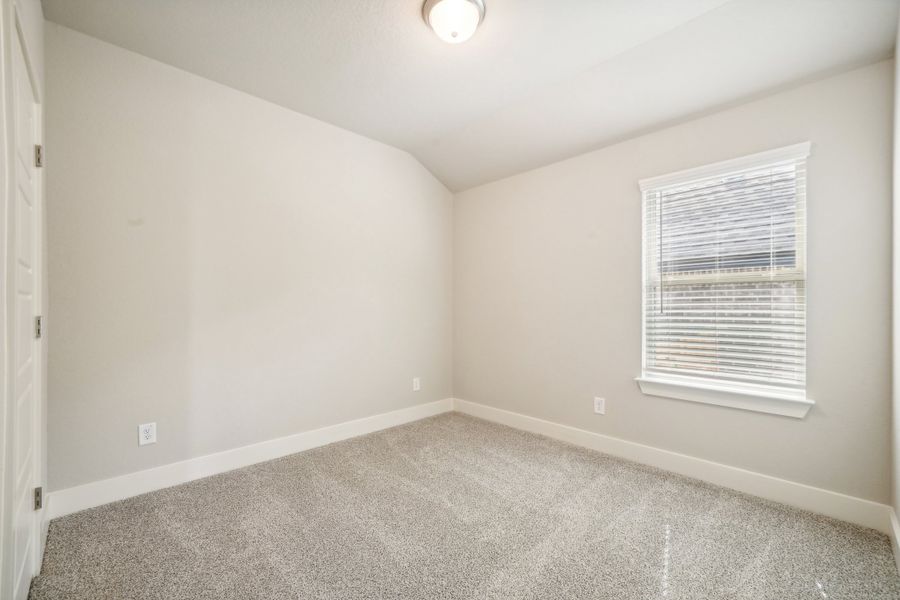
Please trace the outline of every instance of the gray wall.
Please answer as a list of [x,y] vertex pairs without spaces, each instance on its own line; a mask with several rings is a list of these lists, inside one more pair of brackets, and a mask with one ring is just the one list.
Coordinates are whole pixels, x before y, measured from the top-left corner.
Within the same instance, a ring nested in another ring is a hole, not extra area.
[[[454,268],[454,393],[456,397],[881,502],[890,501],[890,383],[891,171],[893,63],[882,62],[458,194],[455,201]],[[641,372],[641,204],[637,180],[808,140],[814,145],[809,165],[808,244],[808,393],[818,403],[804,420],[641,395],[633,379]],[[607,415],[593,415],[592,397],[607,397]]]
[[[900,182],[900,131],[900,60],[895,63],[894,110],[893,181],[893,277],[893,321],[892,404],[892,505],[895,512],[900,515]],[[900,553],[895,552],[895,558],[900,569]],[[900,549],[900,540],[894,539],[895,546]],[[898,32],[897,47],[900,47],[900,32]]]
[[[408,154],[52,24],[47,23],[47,189],[52,342],[50,346],[49,485],[54,490],[451,396],[451,281],[452,199],[450,193]],[[159,444],[138,448],[137,424],[157,421]],[[413,376],[422,377],[422,392],[412,393]]]
[[[459,194],[454,203],[448,191],[407,154],[49,23],[47,38],[46,172],[50,274],[49,487],[54,490],[454,395],[469,400],[882,502],[890,500],[890,203],[893,64],[885,61]],[[817,403],[805,421],[641,395],[633,379],[640,371],[640,209],[638,179],[807,140],[813,142],[809,192],[809,394]],[[159,423],[159,444],[138,448],[135,426],[148,420]],[[607,416],[592,414],[591,398],[607,397]],[[423,392],[411,392],[411,377],[422,376]]]

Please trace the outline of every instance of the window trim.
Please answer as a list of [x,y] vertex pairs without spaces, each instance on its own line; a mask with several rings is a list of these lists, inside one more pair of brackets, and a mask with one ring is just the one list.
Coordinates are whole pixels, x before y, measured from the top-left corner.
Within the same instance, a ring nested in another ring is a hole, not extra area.
[[[687,376],[647,374],[645,370],[646,360],[646,256],[645,224],[642,213],[642,281],[641,333],[642,337],[641,375],[635,379],[644,395],[677,399],[803,419],[816,402],[806,397],[806,391],[747,383],[731,383],[725,380],[706,379]],[[644,193],[648,190],[676,185],[762,167],[778,162],[805,159],[811,154],[811,142],[804,142],[788,146],[672,173],[640,180],[641,202],[644,203]],[[805,248],[798,249],[805,254]]]
[[736,158],[640,180],[639,185],[642,193],[649,189],[672,186],[709,178],[713,178],[745,170],[752,170],[778,162],[809,158],[811,151],[811,142],[805,142],[793,145]]
[[644,395],[683,400],[798,418],[804,418],[815,403],[799,389],[796,394],[782,388],[771,388],[749,384],[729,385],[728,382],[686,377],[676,377],[642,376],[635,379]]

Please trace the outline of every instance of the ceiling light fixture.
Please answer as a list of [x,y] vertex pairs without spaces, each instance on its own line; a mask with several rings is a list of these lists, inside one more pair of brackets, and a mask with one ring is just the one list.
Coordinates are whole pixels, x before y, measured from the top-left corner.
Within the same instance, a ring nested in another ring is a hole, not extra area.
[[426,22],[443,41],[454,44],[464,42],[472,37],[485,15],[485,5],[483,0],[426,0],[423,7],[423,15]]

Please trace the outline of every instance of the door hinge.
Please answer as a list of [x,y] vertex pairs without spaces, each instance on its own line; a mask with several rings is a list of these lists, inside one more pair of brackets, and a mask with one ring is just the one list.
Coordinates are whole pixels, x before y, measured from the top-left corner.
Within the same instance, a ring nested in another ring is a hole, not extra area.
[[43,496],[42,487],[36,487],[34,490],[34,510],[38,510],[42,509],[43,505]]
[[35,167],[39,168],[43,167],[43,152],[42,145],[38,144],[35,147]]
[[42,335],[42,316],[36,316],[34,320],[34,327],[35,339],[41,339]]

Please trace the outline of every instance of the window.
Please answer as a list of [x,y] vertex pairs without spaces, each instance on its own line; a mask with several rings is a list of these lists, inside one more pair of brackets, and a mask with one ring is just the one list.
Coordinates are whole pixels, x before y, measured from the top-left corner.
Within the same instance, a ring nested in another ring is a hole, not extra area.
[[806,398],[806,277],[805,232],[806,162],[810,147],[806,143],[687,171],[641,181],[643,200],[643,371],[638,380],[644,393],[799,417],[803,417],[814,403]]

